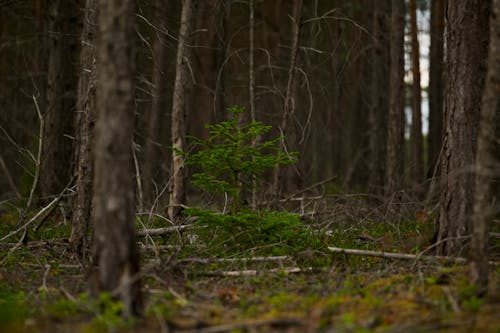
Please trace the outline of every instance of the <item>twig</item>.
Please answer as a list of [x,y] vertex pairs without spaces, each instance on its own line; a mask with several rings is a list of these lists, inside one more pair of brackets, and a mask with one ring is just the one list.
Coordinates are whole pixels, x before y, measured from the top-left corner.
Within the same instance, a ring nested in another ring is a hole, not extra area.
[[47,284],[46,285],[48,275],[50,271],[51,267],[51,265],[50,264],[46,264],[45,267],[45,271],[43,277],[41,289],[45,291],[46,292],[48,291]]
[[448,301],[449,301],[451,306],[453,310],[456,314],[460,314],[461,312],[460,308],[457,301],[453,296],[451,293],[450,288],[447,286],[443,286],[442,289],[447,297]]
[[20,238],[18,242],[12,247],[6,255],[0,262],[0,266],[2,266],[7,260],[14,251],[22,245],[27,233],[27,228],[22,229],[24,230],[23,234]]
[[19,221],[22,224],[31,206],[35,191],[38,184],[40,170],[42,149],[43,145],[44,121],[43,117],[41,112],[35,95],[33,95],[32,98],[34,102],[40,124],[39,126],[38,149],[36,158],[35,163],[35,173],[34,178],[29,195],[25,208],[21,214]]
[[140,170],[135,147],[135,143],[132,143],[132,152],[135,170],[136,181],[137,185],[138,199],[138,210],[142,212],[143,202],[143,192],[142,187]]
[[[328,247],[328,251],[335,253],[340,253],[353,255],[377,257],[393,259],[413,260],[422,259],[420,260],[431,261],[441,260],[444,261],[451,261],[458,264],[462,264],[467,262],[467,259],[462,257],[440,256],[424,256],[411,254],[377,251],[354,249],[349,249],[334,247]],[[499,262],[490,261],[489,264],[495,266],[500,265]]]
[[[316,183],[312,184],[312,185],[298,191],[281,200],[282,202],[284,201],[285,202],[291,200],[293,200],[294,197],[298,195],[306,192],[319,186],[323,185],[336,179],[336,176],[333,176]],[[302,200],[305,198],[299,198]],[[321,198],[323,197],[318,197]]]
[[[54,204],[50,210],[39,223],[39,224],[32,229],[34,230],[32,231],[37,232],[48,219],[52,212],[56,207]],[[58,196],[55,200],[57,200],[56,203],[60,201],[63,197],[65,193],[72,185],[77,178],[77,176],[74,176],[69,182],[64,189],[60,192]]]
[[53,199],[48,205],[43,208],[34,216],[28,221],[23,225],[17,229],[11,232],[5,236],[0,239],[0,242],[6,239],[7,239],[21,231],[34,222],[42,215],[54,205],[60,198],[58,197],[54,199]]

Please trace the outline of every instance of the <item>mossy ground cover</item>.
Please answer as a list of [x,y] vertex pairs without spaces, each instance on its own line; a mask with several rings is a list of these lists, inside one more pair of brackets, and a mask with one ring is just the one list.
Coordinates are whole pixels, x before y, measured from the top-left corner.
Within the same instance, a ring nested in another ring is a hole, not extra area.
[[[246,226],[233,226],[241,235],[237,237],[226,229],[199,229],[156,237],[152,239],[140,238],[140,243],[158,246],[161,250],[142,250],[143,283],[145,299],[145,311],[142,319],[124,321],[120,316],[121,305],[106,294],[92,300],[86,295],[86,270],[68,253],[67,240],[69,228],[56,219],[47,223],[40,233],[32,235],[28,244],[14,251],[0,269],[0,332],[435,332],[500,332],[498,312],[500,305],[500,268],[492,267],[490,279],[490,292],[486,298],[478,299],[467,281],[467,267],[448,263],[403,261],[328,253],[326,246],[416,253],[426,246],[415,241],[418,236],[427,236],[432,230],[427,220],[405,220],[396,224],[369,222],[328,225],[280,214],[271,216],[269,225],[282,229],[281,220],[296,226],[294,230],[274,231],[273,237],[258,237],[255,222],[251,216]],[[8,215],[3,215],[1,235],[5,235],[15,224]],[[283,256],[273,261],[246,261],[237,259],[254,256]],[[4,258],[14,244],[3,242],[0,247],[0,258]],[[226,223],[239,223],[247,220],[241,216]],[[156,219],[150,227],[161,226],[161,219]],[[195,222],[201,226],[212,221],[208,220]]]

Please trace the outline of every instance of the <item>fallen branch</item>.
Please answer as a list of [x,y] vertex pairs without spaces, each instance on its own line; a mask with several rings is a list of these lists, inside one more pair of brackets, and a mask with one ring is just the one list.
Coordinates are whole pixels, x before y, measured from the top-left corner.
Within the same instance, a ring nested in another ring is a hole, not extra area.
[[291,259],[289,256],[260,256],[258,257],[253,257],[231,258],[189,258],[183,259],[178,261],[178,263],[191,263],[208,264],[216,262],[239,262],[243,263],[250,262],[270,262],[283,261]]
[[[467,259],[462,257],[440,256],[428,256],[400,253],[377,251],[354,249],[349,249],[334,247],[328,247],[328,251],[335,253],[340,253],[352,255],[363,256],[367,256],[393,259],[412,260],[437,261],[435,260],[445,261],[449,261],[460,264],[466,263]],[[490,261],[490,265],[496,266],[500,265],[500,263],[496,262]]]
[[16,234],[21,231],[22,231],[28,226],[34,222],[42,215],[47,211],[53,207],[60,199],[60,197],[56,197],[58,198],[53,199],[48,205],[43,208],[28,221],[20,227],[17,229],[11,232],[5,236],[0,239],[0,242],[5,240]]
[[163,235],[172,233],[177,232],[189,230],[196,229],[197,227],[193,225],[179,225],[181,226],[176,226],[160,228],[152,229],[147,229],[139,230],[137,233],[138,237],[139,236]]
[[245,270],[229,271],[215,272],[208,275],[224,276],[228,277],[251,276],[255,276],[259,274],[268,273],[298,273],[309,272],[313,269],[309,267],[308,268],[302,269],[298,267],[290,267],[286,268],[278,268],[262,270]]

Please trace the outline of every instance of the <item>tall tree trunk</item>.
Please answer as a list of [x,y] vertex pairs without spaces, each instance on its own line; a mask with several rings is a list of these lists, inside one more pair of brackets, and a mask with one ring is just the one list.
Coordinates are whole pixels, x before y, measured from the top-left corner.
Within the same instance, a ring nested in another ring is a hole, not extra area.
[[443,125],[443,93],[444,89],[443,76],[444,30],[444,4],[445,0],[431,0],[430,42],[429,59],[430,57],[429,80],[429,122],[428,145],[428,167],[427,172],[429,177],[433,177],[435,168],[438,161],[442,145]]
[[[147,117],[145,150],[144,157],[143,180],[145,199],[147,203],[152,203],[157,193],[155,185],[161,184],[159,177],[162,153],[160,147],[160,118],[162,113],[165,112],[165,99],[166,81],[164,76],[167,69],[167,48],[160,34],[157,34],[157,38],[154,43],[154,55],[152,81],[152,105]],[[157,1],[155,10],[161,13],[159,9],[165,6],[164,1]],[[157,15],[159,20],[161,20],[161,15]]]
[[[370,177],[369,181],[371,190],[378,194],[382,194],[385,180],[385,176],[384,171],[386,168],[388,116],[389,108],[389,95],[386,88],[390,86],[390,79],[388,74],[391,70],[391,39],[390,20],[391,10],[389,1],[374,1],[373,8],[373,35],[375,39],[374,44],[373,58],[372,97],[372,101],[369,115],[370,137],[370,163],[369,167],[370,171]],[[398,28],[392,26],[393,31]]]
[[418,36],[417,13],[417,9],[416,0],[410,0],[409,4],[411,27],[411,48],[412,70],[413,79],[412,86],[412,118],[410,135],[411,149],[411,157],[410,168],[411,180],[415,188],[422,183],[424,174],[423,145],[422,122],[422,110],[421,112],[422,96],[420,77],[420,56]]
[[226,61],[228,57],[227,25],[226,23],[228,12],[228,8],[231,4],[225,0],[216,0],[216,9],[215,20],[216,30],[214,34],[213,47],[214,47],[213,68],[215,74],[213,83],[214,91],[214,97],[212,115],[212,123],[220,122],[227,119],[226,104],[226,84],[227,78]]
[[100,292],[116,292],[124,306],[124,316],[138,315],[141,308],[140,281],[137,275],[139,271],[139,257],[136,247],[134,215],[135,217],[135,207],[132,147],[134,127],[134,83],[136,54],[135,37],[135,0],[99,0],[99,28],[100,38],[97,51],[99,67],[98,72],[97,101],[98,115],[96,127],[94,204],[93,221],[95,225],[94,242],[94,252],[97,269],[94,289]]
[[467,1],[449,1],[447,6],[446,39],[446,79],[443,151],[441,181],[440,212],[437,253],[441,255],[459,255],[465,250],[466,240],[471,231],[471,217],[473,205],[474,175],[472,171],[475,160],[477,133],[480,113],[481,98],[485,79],[489,29],[488,29],[490,1],[477,0]]
[[[185,121],[186,117],[187,96],[190,83],[189,62],[191,53],[189,44],[190,36],[194,22],[193,12],[194,0],[183,0],[181,19],[178,40],[176,71],[175,82],[173,96],[171,131],[173,148],[183,151],[186,149],[186,141],[185,137],[186,127]],[[169,217],[173,219],[178,217],[181,210],[181,206],[186,202],[186,173],[183,156],[173,151],[172,154],[172,175],[168,213]]]
[[[283,144],[283,149],[287,151],[294,151],[296,143],[296,133],[294,133],[293,123],[295,110],[295,106],[296,102],[294,98],[295,70],[299,45],[299,39],[301,24],[301,20],[303,1],[301,0],[295,0],[294,3],[292,29],[292,44],[290,50],[290,60],[288,70],[288,75],[283,108],[282,119],[280,129],[284,137],[282,142]],[[278,200],[283,190],[282,186],[284,186],[283,175],[284,177],[283,170],[278,165],[275,169],[274,178],[274,188],[276,196]],[[287,172],[286,181],[292,182],[292,178],[298,177],[297,173]],[[286,170],[292,171],[290,167]]]
[[97,25],[98,0],[87,0],[85,9],[84,26],[82,34],[82,45],[80,57],[80,72],[78,85],[77,108],[77,124],[76,133],[77,155],[75,160],[77,165],[75,169],[77,178],[76,183],[76,197],[74,200],[74,211],[72,219],[72,224],[70,240],[71,248],[74,253],[84,259],[86,258],[89,247],[87,241],[88,237],[89,221],[91,213],[91,205],[94,173],[93,158],[93,128],[95,116],[95,91],[96,69],[96,55],[95,44]]
[[80,32],[78,22],[81,9],[78,0],[53,0],[49,5],[48,23],[49,39],[47,102],[47,108],[45,112],[45,127],[43,138],[42,158],[40,169],[40,187],[42,196],[52,195],[61,191],[70,180],[72,169],[72,159],[74,127],[77,81],[76,74],[77,70]]
[[[249,13],[250,11],[249,20],[249,73],[249,90],[250,110],[250,114],[251,122],[256,121],[255,108],[255,78],[254,55],[254,40],[255,20],[254,13],[255,9],[254,4],[254,0],[250,0],[249,7]],[[256,190],[257,184],[255,180],[252,181],[251,200],[251,207],[254,211],[257,207],[257,192]],[[255,147],[256,143],[256,138],[252,138],[252,147]]]
[[392,25],[391,42],[390,99],[389,120],[387,150],[387,162],[386,185],[387,195],[391,195],[402,188],[403,183],[404,161],[404,128],[405,124],[404,117],[404,38],[405,14],[404,1],[398,0],[392,0],[391,27]]
[[474,204],[472,222],[472,236],[470,252],[471,273],[471,282],[477,286],[478,295],[486,294],[488,287],[488,225],[493,213],[491,195],[491,183],[499,164],[498,155],[494,154],[498,147],[498,141],[497,132],[500,110],[500,0],[492,0],[492,13],[490,23],[490,39],[487,76],[484,91],[482,96],[480,126],[477,147]]

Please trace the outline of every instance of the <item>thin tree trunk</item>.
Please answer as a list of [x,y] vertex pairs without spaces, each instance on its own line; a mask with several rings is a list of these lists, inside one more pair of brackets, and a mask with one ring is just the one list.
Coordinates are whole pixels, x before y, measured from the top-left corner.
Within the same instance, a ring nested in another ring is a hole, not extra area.
[[95,44],[97,25],[97,16],[98,0],[87,0],[85,9],[84,26],[82,34],[82,45],[80,57],[80,72],[78,85],[77,108],[77,124],[76,133],[77,155],[75,160],[77,164],[75,169],[77,178],[76,183],[76,197],[74,200],[74,211],[72,219],[72,224],[70,242],[72,251],[82,259],[86,259],[89,246],[87,241],[88,237],[89,222],[91,213],[91,202],[92,198],[94,169],[93,162],[93,128],[95,116],[95,91],[96,69],[96,55]]
[[139,267],[139,257],[136,247],[134,178],[132,150],[134,126],[134,83],[136,55],[135,38],[135,0],[101,0],[99,8],[99,28],[100,38],[97,51],[99,65],[98,74],[97,99],[98,117],[96,126],[94,207],[93,220],[95,226],[94,241],[94,262],[97,266],[94,289],[98,292],[110,292],[124,304],[123,316],[131,316],[139,314],[141,310],[140,281],[138,277]]
[[422,110],[421,112],[422,96],[420,77],[420,56],[418,35],[417,14],[417,9],[416,0],[410,0],[409,4],[411,27],[411,48],[412,70],[413,77],[412,92],[412,118],[410,135],[411,149],[411,157],[410,168],[411,180],[415,188],[422,183],[424,174],[423,145],[422,122]]
[[[181,19],[178,41],[176,73],[173,96],[172,117],[171,127],[172,143],[173,148],[178,150],[185,151],[186,147],[185,137],[186,127],[185,121],[186,117],[187,96],[190,83],[189,62],[191,52],[189,45],[190,36],[193,24],[193,12],[194,0],[183,0]],[[181,206],[186,203],[186,173],[183,156],[173,151],[172,154],[172,175],[168,213],[169,217],[173,219],[178,217],[181,210]]]
[[480,296],[486,294],[488,287],[488,225],[493,213],[491,195],[491,182],[498,168],[498,156],[495,156],[495,149],[498,144],[496,134],[500,112],[500,0],[492,0],[492,12],[490,23],[490,39],[488,63],[488,71],[481,106],[481,114],[476,161],[476,166],[474,204],[472,220],[472,235],[470,252],[471,276],[471,282],[477,286],[477,291]]
[[[165,105],[166,81],[164,76],[167,69],[167,48],[159,33],[154,44],[154,55],[152,81],[152,105],[147,118],[147,127],[144,158],[143,181],[145,199],[147,203],[152,203],[155,198],[156,194],[155,190],[160,182],[159,178],[162,152],[160,148],[160,117],[164,110]],[[156,11],[165,6],[164,1],[157,1]]]
[[[390,78],[388,74],[391,70],[391,37],[390,20],[391,10],[389,1],[374,1],[373,6],[373,34],[374,38],[373,65],[372,90],[371,88],[372,100],[369,116],[370,136],[369,140],[370,144],[369,166],[370,172],[370,176],[369,181],[371,190],[378,194],[382,194],[385,181],[385,176],[384,171],[386,168],[388,116],[389,110],[389,95],[387,89],[390,84]],[[392,26],[392,31],[399,28]]]
[[446,78],[443,153],[441,168],[441,188],[439,228],[437,238],[439,245],[437,249],[437,255],[460,255],[468,242],[464,239],[471,234],[471,218],[473,206],[474,175],[472,171],[475,161],[477,133],[480,114],[481,98],[485,79],[489,29],[488,29],[490,2],[482,0],[471,0],[469,1],[448,1],[447,9],[446,34]]
[[443,76],[444,32],[444,4],[445,0],[431,0],[431,37],[429,56],[430,60],[429,77],[429,122],[428,145],[428,165],[427,172],[429,177],[433,177],[435,168],[441,151],[443,130],[443,93],[444,89]]
[[49,34],[49,40],[47,100],[45,115],[45,129],[44,133],[40,177],[40,187],[42,196],[48,196],[60,192],[70,180],[72,169],[72,160],[75,115],[77,80],[76,73],[77,69],[80,31],[77,24],[80,11],[78,0],[54,0],[49,2],[49,22],[48,26]]
[[[288,77],[283,108],[282,119],[280,129],[284,137],[282,141],[284,150],[291,151],[291,148],[295,147],[295,134],[292,130],[288,130],[293,120],[295,111],[294,89],[295,79],[295,70],[299,43],[299,39],[301,24],[301,20],[303,1],[301,0],[295,0],[292,27],[292,44],[290,50],[290,60],[288,70]],[[275,169],[274,178],[274,187],[276,198],[277,199],[281,196],[283,189],[283,171],[278,165]],[[297,175],[293,174],[289,174],[288,177],[296,177]],[[286,142],[290,142],[292,146],[286,146]]]
[[[254,29],[255,25],[254,10],[254,0],[250,0],[249,7],[250,7],[249,24],[250,27],[249,32],[250,49],[249,50],[249,88],[250,110],[250,114],[251,122],[256,121],[255,108],[255,79],[254,56]],[[254,211],[257,206],[257,195],[256,188],[257,184],[255,180],[252,181],[251,200],[251,206]],[[256,143],[256,138],[252,138],[252,147],[255,147]]]
[[387,195],[391,195],[402,188],[403,183],[404,161],[404,128],[405,124],[404,119],[404,36],[405,14],[404,1],[398,0],[392,0],[391,27],[392,25],[391,44],[390,97],[389,122],[387,149],[387,162],[386,187]]

